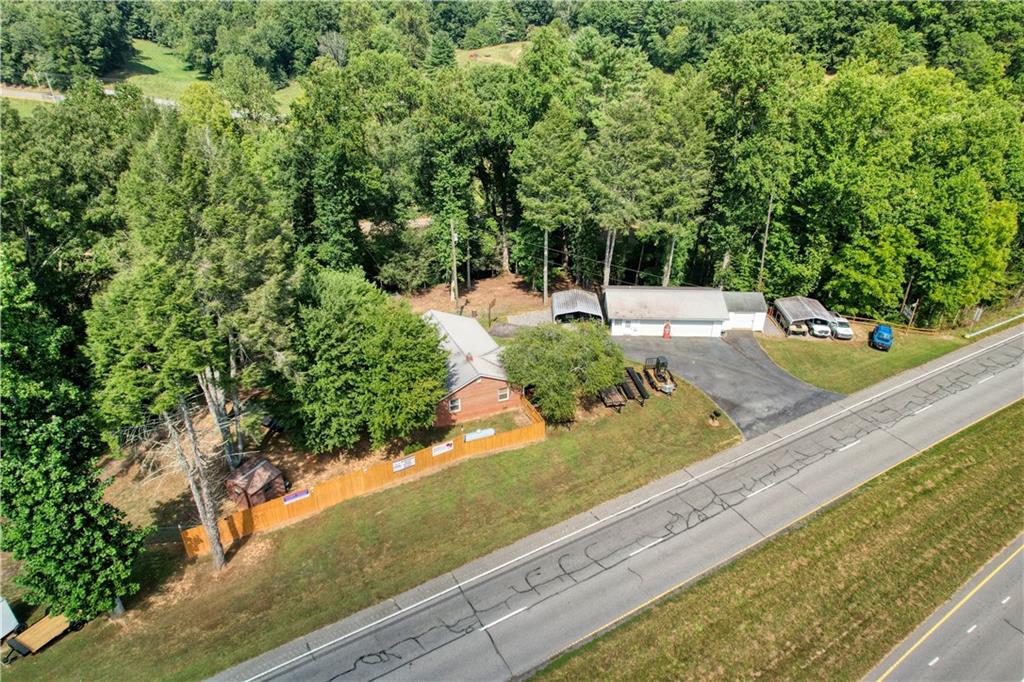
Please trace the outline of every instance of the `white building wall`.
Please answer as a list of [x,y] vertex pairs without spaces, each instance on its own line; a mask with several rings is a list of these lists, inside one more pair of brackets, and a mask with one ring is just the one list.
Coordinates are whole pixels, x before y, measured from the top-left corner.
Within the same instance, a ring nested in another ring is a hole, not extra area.
[[[700,321],[686,320],[670,320],[670,334],[672,338],[685,337],[720,337],[723,330],[723,321],[715,320]],[[612,336],[632,336],[663,337],[665,321],[647,320],[634,320],[612,319],[610,331]]]
[[763,332],[766,319],[766,313],[736,313],[730,312],[724,328],[726,330],[749,330],[759,332]]

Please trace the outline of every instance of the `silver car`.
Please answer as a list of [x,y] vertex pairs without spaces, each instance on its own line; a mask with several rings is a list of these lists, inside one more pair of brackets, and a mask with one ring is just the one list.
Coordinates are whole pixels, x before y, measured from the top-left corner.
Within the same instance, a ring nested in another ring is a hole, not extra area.
[[849,340],[853,339],[854,334],[851,326],[848,321],[835,311],[829,311],[832,316],[832,320],[829,324],[833,338],[841,340]]

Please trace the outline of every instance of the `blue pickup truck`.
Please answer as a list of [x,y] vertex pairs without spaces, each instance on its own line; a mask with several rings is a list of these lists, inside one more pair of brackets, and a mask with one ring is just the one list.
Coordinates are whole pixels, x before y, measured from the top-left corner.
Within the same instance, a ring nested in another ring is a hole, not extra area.
[[889,351],[893,343],[893,331],[889,325],[881,324],[877,324],[870,333],[868,339],[869,346],[885,351]]

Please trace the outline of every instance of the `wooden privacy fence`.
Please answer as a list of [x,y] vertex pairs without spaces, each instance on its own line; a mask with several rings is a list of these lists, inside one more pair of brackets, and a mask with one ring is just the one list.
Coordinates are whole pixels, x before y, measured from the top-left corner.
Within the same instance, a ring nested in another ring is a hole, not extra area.
[[[218,522],[222,545],[226,548],[243,537],[282,526],[358,496],[373,492],[429,471],[437,470],[465,458],[517,447],[545,440],[545,423],[537,411],[524,399],[521,406],[532,421],[529,425],[468,442],[460,435],[397,459],[373,464],[361,470],[348,473],[241,511],[236,511]],[[209,540],[203,527],[198,526],[181,531],[181,537],[188,557],[196,557],[210,552]]]

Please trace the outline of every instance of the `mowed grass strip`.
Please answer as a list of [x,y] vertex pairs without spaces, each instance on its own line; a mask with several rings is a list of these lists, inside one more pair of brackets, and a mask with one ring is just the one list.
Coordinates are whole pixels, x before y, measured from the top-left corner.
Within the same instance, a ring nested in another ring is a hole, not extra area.
[[740,679],[809,679],[850,680],[860,678],[1024,528],[1024,463],[1019,440],[1024,430],[1024,400],[1014,404],[870,482],[851,497],[808,521],[805,526],[771,541],[594,642],[554,662],[539,678],[544,680],[641,679],[731,680]]
[[3,675],[12,680],[84,679],[89,680],[159,679],[174,680],[200,679],[420,584],[523,537],[705,457],[740,440],[736,429],[727,422],[715,429],[706,424],[714,405],[696,389],[684,384],[673,398],[654,397],[642,408],[633,403],[622,411],[567,429],[550,429],[548,441],[533,446],[467,461],[429,477],[338,505],[316,516],[277,531],[251,537],[221,574],[211,574],[206,559],[190,565],[173,556],[151,552],[142,564],[147,593],[129,602],[129,613],[118,623],[101,617],[36,656],[16,662]]
[[455,51],[457,64],[463,67],[476,64],[514,66],[530,43],[529,41],[518,41],[472,49],[459,49]]
[[892,350],[885,352],[869,348],[865,339],[870,327],[856,325],[857,337],[850,341],[825,340],[799,337],[781,338],[758,336],[763,348],[775,363],[801,380],[824,389],[845,394],[850,394],[905,370],[917,366],[965,345],[968,341],[958,336],[932,335],[897,331]]

